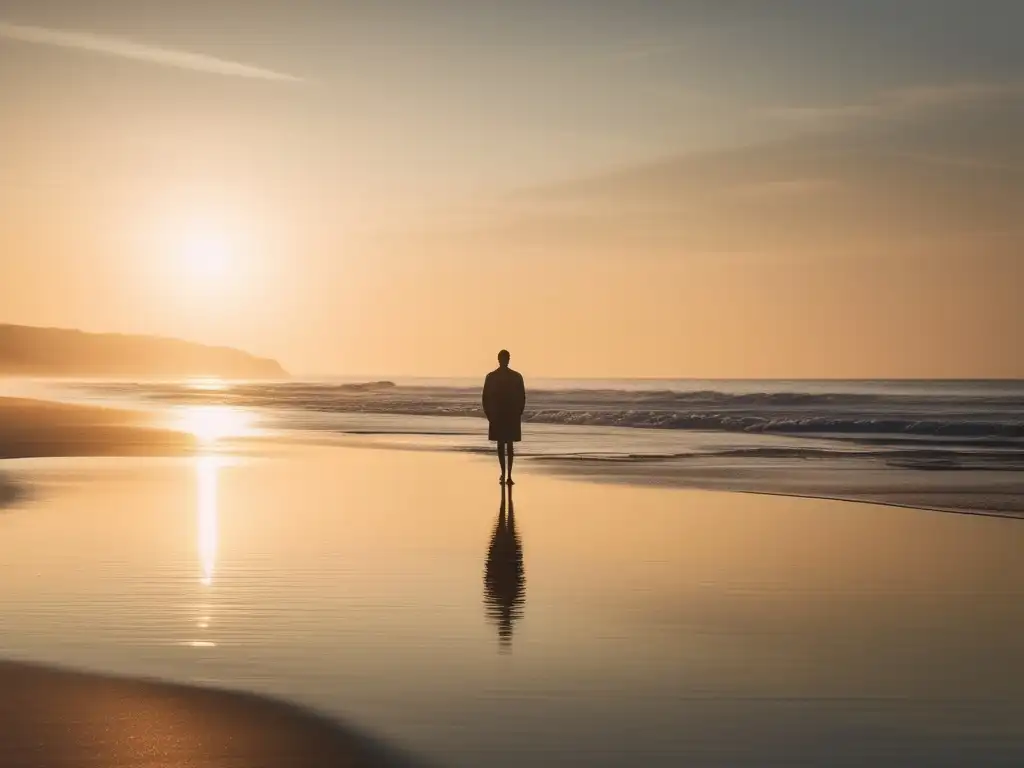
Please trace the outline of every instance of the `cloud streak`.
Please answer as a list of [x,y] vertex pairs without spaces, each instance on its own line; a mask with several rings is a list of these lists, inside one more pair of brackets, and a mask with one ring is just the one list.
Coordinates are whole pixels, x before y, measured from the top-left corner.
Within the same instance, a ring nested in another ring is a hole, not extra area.
[[300,82],[301,78],[271,70],[201,54],[152,46],[114,37],[81,32],[13,24],[0,21],[0,39],[78,50],[183,69],[220,75],[283,82]]
[[916,116],[929,111],[968,108],[980,105],[1024,99],[1024,82],[1004,83],[955,83],[936,86],[905,88],[886,91],[867,102],[830,106],[789,107],[771,109],[766,112],[771,117],[801,124],[821,126],[844,125],[848,123]]

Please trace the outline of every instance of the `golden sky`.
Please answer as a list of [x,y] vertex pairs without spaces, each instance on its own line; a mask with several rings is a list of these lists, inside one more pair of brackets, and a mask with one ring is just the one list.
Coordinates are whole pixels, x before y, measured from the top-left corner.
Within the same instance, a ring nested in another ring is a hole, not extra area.
[[835,377],[1024,377],[1019,347],[1024,321],[1017,294],[1024,278],[1024,56],[1014,35],[1024,13],[1015,3],[923,2],[777,3],[645,3],[581,2],[336,4],[182,0],[163,8],[119,0],[10,0],[0,19],[0,321],[170,335],[274,356],[294,373],[474,375],[490,367],[499,347],[511,348],[515,366],[535,376]]

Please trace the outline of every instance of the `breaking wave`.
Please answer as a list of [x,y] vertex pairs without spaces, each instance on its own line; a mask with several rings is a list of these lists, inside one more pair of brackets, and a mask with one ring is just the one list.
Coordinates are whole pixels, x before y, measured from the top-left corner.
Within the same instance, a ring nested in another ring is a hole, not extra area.
[[[1024,441],[1024,386],[979,387],[973,393],[968,387],[911,394],[880,391],[817,392],[797,391],[644,390],[570,388],[531,391],[524,420],[529,423],[588,426],[858,438],[901,437],[953,440]],[[341,384],[309,383],[242,384],[221,390],[194,389],[185,384],[145,385],[107,385],[107,389],[129,388],[131,394],[178,402],[197,402],[327,413],[363,413],[419,416],[482,417],[478,389],[466,387],[401,386],[389,381]]]

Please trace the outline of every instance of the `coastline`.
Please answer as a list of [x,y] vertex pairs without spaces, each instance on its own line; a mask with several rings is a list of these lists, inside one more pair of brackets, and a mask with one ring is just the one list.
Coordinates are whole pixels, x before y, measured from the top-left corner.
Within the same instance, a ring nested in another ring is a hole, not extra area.
[[[691,488],[840,500],[933,510],[1024,518],[1024,467],[1019,442],[1009,436],[1019,429],[1021,388],[998,382],[978,382],[969,387],[940,382],[865,382],[844,388],[830,382],[679,382],[671,389],[634,382],[619,389],[587,389],[598,385],[562,382],[560,390],[536,390],[532,402],[543,418],[523,424],[527,442],[516,457],[566,476],[625,482],[639,486]],[[235,415],[255,426],[246,436],[296,443],[382,444],[391,448],[424,448],[490,454],[481,420],[464,415],[478,411],[476,396],[464,387],[314,380],[285,383],[107,382],[76,392],[71,386],[20,388],[21,395],[129,408],[168,421],[159,410],[174,410],[170,423],[195,434],[205,443],[211,433],[231,432]],[[645,420],[672,416],[680,419],[708,417],[708,428],[667,429],[643,427]],[[775,427],[746,431],[751,420]],[[806,430],[817,423],[821,436]],[[138,447],[123,452],[147,453]]]
[[[526,455],[519,457],[523,466],[538,466],[540,471],[586,482],[610,482],[636,486],[704,490],[840,501],[977,516],[1024,519],[1024,495],[1007,472],[988,472],[973,483],[962,483],[944,490],[910,492],[865,484],[861,489],[851,485],[842,493],[826,488],[810,490],[818,481],[814,475],[830,470],[747,466],[722,466],[697,460],[684,463],[677,460],[615,461]],[[151,426],[139,412],[121,408],[18,397],[0,397],[0,460],[36,458],[185,456],[194,454],[200,444],[196,437],[185,432]],[[336,434],[325,440],[314,440],[313,435],[280,437],[282,442],[336,442],[341,445],[392,450],[448,451],[441,446],[407,444],[379,436],[348,432]],[[0,477],[0,507],[18,498],[19,487]],[[957,472],[952,474],[959,483],[970,472]],[[939,477],[929,472],[929,484],[935,484]],[[485,454],[475,449],[464,452]]]

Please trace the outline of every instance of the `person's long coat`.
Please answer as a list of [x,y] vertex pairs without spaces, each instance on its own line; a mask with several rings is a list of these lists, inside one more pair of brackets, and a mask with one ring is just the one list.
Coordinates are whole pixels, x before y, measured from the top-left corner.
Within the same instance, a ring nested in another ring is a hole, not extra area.
[[485,380],[482,399],[483,410],[489,422],[488,440],[502,442],[517,442],[521,440],[521,419],[526,403],[525,384],[521,374],[509,368],[498,368],[488,374]]

